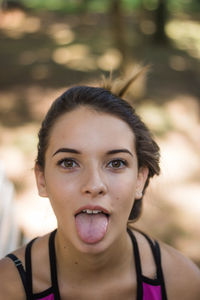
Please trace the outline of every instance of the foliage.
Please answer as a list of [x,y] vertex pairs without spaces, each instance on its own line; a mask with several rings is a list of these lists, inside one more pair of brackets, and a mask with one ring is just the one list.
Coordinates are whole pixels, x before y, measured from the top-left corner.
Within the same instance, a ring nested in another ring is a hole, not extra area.
[[25,5],[26,7],[37,10],[48,10],[64,12],[72,13],[76,13],[80,11],[82,11],[83,7],[86,7],[88,11],[93,12],[104,12],[107,10],[108,6],[108,1],[104,0],[98,1],[100,0],[87,1],[81,0],[67,0],[69,1],[61,0],[42,0],[44,1],[36,0],[21,0]]
[[[76,13],[80,11],[80,12],[84,9],[90,12],[100,12],[105,13],[109,8],[111,1],[105,0],[47,0],[21,0],[25,5],[26,7],[37,10],[48,10],[72,13]],[[166,0],[168,7],[169,11],[174,12],[200,12],[200,4],[198,0]],[[121,1],[122,6],[125,11],[130,12],[138,9],[142,7],[146,9],[151,11],[157,9],[159,0],[118,0]]]

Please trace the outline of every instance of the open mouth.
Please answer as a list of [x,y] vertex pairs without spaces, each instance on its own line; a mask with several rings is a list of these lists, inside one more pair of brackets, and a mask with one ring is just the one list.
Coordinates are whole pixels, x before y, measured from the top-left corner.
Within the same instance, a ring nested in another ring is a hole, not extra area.
[[84,209],[79,212],[75,214],[75,218],[78,214],[84,213],[90,215],[104,214],[105,216],[109,217],[109,213],[106,212],[102,210],[97,209],[99,210],[95,209],[94,210],[88,209]]
[[82,241],[88,244],[94,244],[102,240],[106,234],[108,228],[109,218],[110,214],[104,209],[96,208],[95,209],[83,208],[78,211],[75,215],[75,221],[77,232],[79,236]]

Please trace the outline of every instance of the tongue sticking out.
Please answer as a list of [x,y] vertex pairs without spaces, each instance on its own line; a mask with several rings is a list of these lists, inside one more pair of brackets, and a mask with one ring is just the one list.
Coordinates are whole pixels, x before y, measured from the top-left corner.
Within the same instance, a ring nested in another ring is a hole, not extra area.
[[89,244],[93,244],[99,242],[105,235],[107,230],[108,222],[108,218],[104,213],[94,214],[80,213],[75,217],[75,221],[77,230],[79,236],[82,241]]

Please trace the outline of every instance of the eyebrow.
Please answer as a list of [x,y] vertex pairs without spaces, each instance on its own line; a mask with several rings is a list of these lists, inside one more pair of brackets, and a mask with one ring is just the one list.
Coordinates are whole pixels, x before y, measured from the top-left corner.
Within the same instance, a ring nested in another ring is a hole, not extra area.
[[[71,148],[61,148],[57,150],[52,156],[54,156],[59,153],[66,153],[81,154],[81,152],[75,149]],[[127,153],[133,157],[133,154],[127,149],[113,149],[115,150],[111,150],[106,153],[108,155],[116,154],[121,153]]]
[[115,150],[111,150],[106,153],[109,155],[120,153],[127,153],[133,157],[133,154],[127,149],[113,149]]
[[68,153],[81,154],[81,152],[77,150],[70,148],[61,148],[57,150],[52,156],[54,156],[59,153]]

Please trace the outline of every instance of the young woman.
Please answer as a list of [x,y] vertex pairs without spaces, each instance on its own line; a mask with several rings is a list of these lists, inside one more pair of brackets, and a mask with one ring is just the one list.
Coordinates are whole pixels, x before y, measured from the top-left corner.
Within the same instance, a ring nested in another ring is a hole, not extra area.
[[130,224],[138,218],[140,214],[143,195],[151,177],[159,173],[159,148],[153,139],[149,131],[131,106],[121,98],[125,88],[118,93],[120,97],[103,88],[77,86],[68,90],[53,103],[42,124],[39,134],[38,154],[35,166],[35,172],[38,189],[40,196],[49,198],[57,219],[57,230],[51,233],[31,241],[27,246],[15,251],[0,262],[0,299],[5,300],[15,299],[66,300],[74,299],[93,300],[131,299],[144,300],[200,300],[200,271],[194,264],[171,247],[155,241],[144,234],[132,228]]

